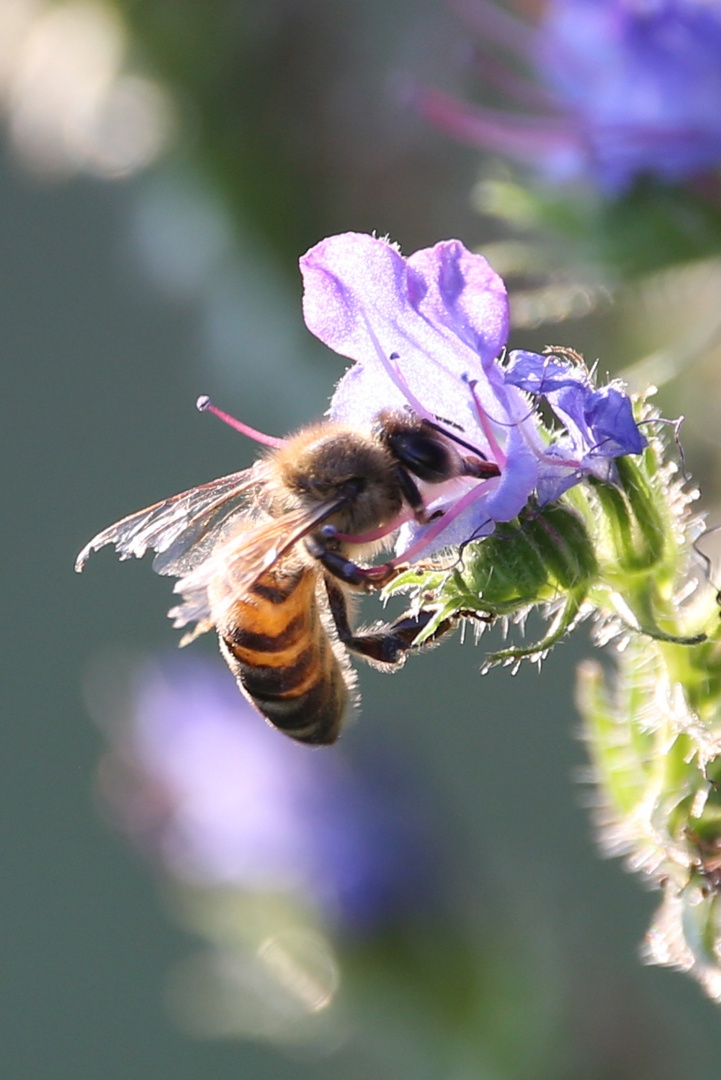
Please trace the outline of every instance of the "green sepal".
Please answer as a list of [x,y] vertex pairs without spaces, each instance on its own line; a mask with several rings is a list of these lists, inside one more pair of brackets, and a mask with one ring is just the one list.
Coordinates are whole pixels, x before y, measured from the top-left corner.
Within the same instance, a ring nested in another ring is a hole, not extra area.
[[492,666],[509,663],[527,658],[532,659],[540,659],[576,625],[583,612],[583,604],[586,594],[585,590],[581,592],[575,591],[569,592],[564,604],[554,617],[548,632],[544,637],[528,646],[517,646],[495,651],[487,655],[483,664],[484,671]]
[[552,605],[555,613],[549,633],[536,643],[492,655],[485,664],[543,653],[570,629],[577,620],[598,569],[592,543],[582,520],[573,509],[559,503],[541,509],[531,508],[515,521],[498,527],[493,536],[465,545],[455,562],[445,570],[436,566],[412,568],[397,577],[385,591],[388,595],[400,592],[411,592],[420,607],[437,609],[433,618],[418,637],[418,644],[429,638],[444,620],[477,612],[484,619],[503,617],[521,618],[535,607]]
[[721,211],[713,191],[706,194],[696,187],[669,184],[649,177],[639,178],[626,193],[615,199],[607,199],[586,185],[547,186],[506,171],[504,178],[487,178],[477,185],[474,200],[479,211],[503,222],[515,236],[526,236],[541,249],[548,273],[574,267],[576,279],[591,267],[595,267],[595,278],[605,271],[606,283],[613,285],[672,266],[716,255],[721,241]]

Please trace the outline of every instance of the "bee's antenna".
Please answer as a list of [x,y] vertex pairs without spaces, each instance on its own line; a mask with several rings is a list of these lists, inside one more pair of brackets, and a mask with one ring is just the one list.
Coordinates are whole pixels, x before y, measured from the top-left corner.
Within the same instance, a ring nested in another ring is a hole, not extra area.
[[236,419],[214,405],[208,395],[201,395],[196,402],[196,406],[199,411],[208,411],[233,428],[250,438],[262,444],[276,448],[282,447],[285,443],[285,439],[264,434]]

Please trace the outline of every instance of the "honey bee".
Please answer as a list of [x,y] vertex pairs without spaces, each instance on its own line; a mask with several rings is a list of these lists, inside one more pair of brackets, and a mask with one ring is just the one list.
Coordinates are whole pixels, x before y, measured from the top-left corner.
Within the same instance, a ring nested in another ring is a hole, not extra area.
[[[275,447],[249,469],[216,479],[128,516],[96,535],[79,554],[75,569],[81,571],[90,553],[112,543],[122,559],[155,550],[154,571],[174,577],[183,601],[169,612],[176,626],[197,623],[181,644],[215,626],[220,648],[244,695],[271,724],[297,741],[328,745],[336,740],[353,691],[355,676],[349,661],[349,652],[387,669],[400,665],[432,613],[406,614],[391,624],[355,633],[351,626],[348,605],[350,593],[379,590],[404,568],[396,560],[366,567],[358,564],[376,552],[404,520],[430,521],[419,484],[438,485],[461,476],[484,479],[498,475],[499,469],[453,433],[411,413],[385,411],[368,431],[330,420],[310,425],[284,440],[269,440]],[[440,625],[434,638],[450,629],[451,621]],[[219,412],[204,399],[199,405]]]

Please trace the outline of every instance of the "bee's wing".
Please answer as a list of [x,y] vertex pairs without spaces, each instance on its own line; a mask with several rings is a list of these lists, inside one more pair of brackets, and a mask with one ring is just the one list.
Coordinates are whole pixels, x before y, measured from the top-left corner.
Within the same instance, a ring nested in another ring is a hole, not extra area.
[[108,544],[113,544],[122,559],[142,557],[149,548],[157,553],[152,567],[160,574],[182,576],[204,558],[218,540],[223,523],[263,480],[265,465],[261,461],[251,468],[222,477],[183,492],[128,516],[97,534],[80,552],[75,565],[76,571],[81,571],[90,554]]
[[168,612],[177,628],[196,622],[197,628],[184,637],[182,645],[220,622],[237,600],[248,594],[254,584],[308,533],[343,505],[344,500],[335,498],[326,500],[309,509],[305,507],[292,510],[279,517],[256,522],[244,521],[228,540],[215,546],[207,558],[179,580],[173,590],[182,596],[182,602]]

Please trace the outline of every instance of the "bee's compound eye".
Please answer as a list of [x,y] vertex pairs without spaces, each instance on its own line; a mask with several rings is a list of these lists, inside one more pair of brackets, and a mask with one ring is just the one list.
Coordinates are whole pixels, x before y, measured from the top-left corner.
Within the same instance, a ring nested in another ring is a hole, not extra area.
[[447,446],[438,438],[423,431],[409,431],[393,435],[392,448],[399,461],[410,471],[422,480],[432,483],[437,483],[450,478],[455,472],[453,455]]

